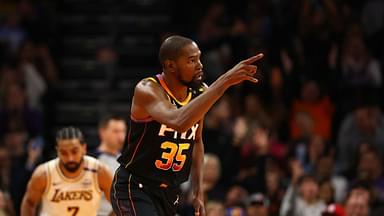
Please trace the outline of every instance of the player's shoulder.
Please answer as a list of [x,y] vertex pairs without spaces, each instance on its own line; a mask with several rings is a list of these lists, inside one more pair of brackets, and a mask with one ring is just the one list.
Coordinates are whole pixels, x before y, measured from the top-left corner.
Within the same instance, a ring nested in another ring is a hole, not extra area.
[[147,102],[157,100],[168,99],[167,95],[164,90],[160,83],[160,81],[154,77],[149,77],[142,80],[137,84],[135,88],[133,98],[134,96],[134,101],[138,101],[137,100],[141,101],[143,105],[147,104]]
[[105,163],[99,159],[92,156],[86,155],[85,154],[84,158],[86,169],[92,170],[94,171],[98,171],[100,169],[104,169],[105,165]]
[[154,77],[148,77],[141,80],[136,84],[135,89],[135,95],[150,95],[155,94],[155,95],[161,90],[161,86],[158,80]]
[[142,88],[155,87],[160,85],[158,80],[154,77],[147,77],[141,80],[136,84],[136,88]]
[[45,181],[47,178],[48,173],[47,172],[47,167],[50,161],[43,163],[37,166],[33,172],[32,177],[34,179],[40,181]]
[[89,166],[97,165],[95,166],[99,165],[100,161],[99,159],[98,161],[98,159],[94,157],[89,155],[85,155],[84,158],[85,163],[88,167]]

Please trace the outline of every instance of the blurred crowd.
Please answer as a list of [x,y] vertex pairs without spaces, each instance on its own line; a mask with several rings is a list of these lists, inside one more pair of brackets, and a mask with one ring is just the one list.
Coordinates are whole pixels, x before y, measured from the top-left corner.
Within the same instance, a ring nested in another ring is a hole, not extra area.
[[[173,33],[183,34],[194,39],[201,48],[206,80],[209,84],[238,61],[258,52],[263,52],[265,56],[258,69],[259,85],[247,83],[231,88],[205,117],[204,139],[206,155],[204,165],[204,186],[207,216],[245,215],[252,216],[321,216],[384,215],[384,177],[383,173],[384,141],[383,89],[384,39],[384,1],[378,0],[239,0],[235,1],[198,1],[187,4],[175,1],[172,15],[174,22],[168,29],[164,29],[164,36]],[[51,51],[55,48],[51,39],[54,34],[51,21],[54,15],[48,1],[12,0],[0,0],[0,215],[17,215],[26,184],[36,165],[49,159],[49,152],[45,146],[52,145],[51,128],[55,114],[52,108],[55,100],[54,92],[60,80],[57,61]],[[188,182],[181,186],[185,193],[180,208],[180,215],[191,215],[191,200]],[[183,14],[185,23],[177,22]],[[190,14],[191,19],[185,19],[185,14]]]
[[36,166],[43,161],[43,154],[50,120],[52,101],[50,95],[58,80],[58,75],[55,62],[51,53],[50,40],[51,29],[48,23],[51,10],[43,1],[2,1],[0,3],[0,215],[18,215],[21,202],[29,177]]

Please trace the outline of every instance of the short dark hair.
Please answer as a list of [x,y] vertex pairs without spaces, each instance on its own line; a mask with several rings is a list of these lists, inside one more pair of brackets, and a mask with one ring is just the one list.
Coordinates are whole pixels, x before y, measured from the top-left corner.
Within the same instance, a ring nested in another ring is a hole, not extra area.
[[351,196],[353,191],[356,190],[363,190],[367,192],[369,196],[369,200],[368,203],[372,203],[373,202],[375,198],[375,194],[374,193],[373,188],[370,181],[366,180],[359,179],[354,181],[350,185],[348,193],[344,200],[346,203]]
[[311,181],[317,184],[319,184],[318,180],[316,178],[313,174],[304,174],[298,178],[297,185],[299,185],[299,186],[303,184],[303,183],[307,181]]
[[81,144],[85,144],[85,141],[84,136],[80,129],[72,126],[68,126],[70,127],[64,127],[57,131],[56,136],[56,145],[60,140],[77,139],[79,140]]
[[160,47],[159,54],[159,60],[162,65],[166,59],[167,61],[168,59],[173,60],[177,59],[180,55],[183,47],[189,44],[194,43],[194,41],[189,38],[177,35],[174,35],[169,37],[164,40]]
[[103,115],[99,121],[98,126],[99,129],[104,128],[106,128],[108,124],[111,120],[124,121],[125,123],[125,119],[121,116],[117,114],[105,114],[104,117]]

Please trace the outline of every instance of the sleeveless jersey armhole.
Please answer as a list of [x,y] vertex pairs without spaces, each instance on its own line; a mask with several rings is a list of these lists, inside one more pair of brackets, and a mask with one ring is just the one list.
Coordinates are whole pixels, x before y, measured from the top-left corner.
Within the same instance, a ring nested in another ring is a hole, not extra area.
[[160,79],[157,77],[159,80],[155,79],[157,78],[152,77],[148,77],[144,79],[146,80],[150,80],[155,83],[156,83],[162,87],[163,91],[167,97],[169,101],[171,99],[167,92],[162,86]]
[[46,175],[46,186],[43,193],[43,196],[47,196],[49,191],[51,187],[52,179],[51,181],[50,168],[50,163],[48,163],[44,165],[44,171]]
[[93,162],[91,169],[94,169],[95,171],[94,175],[93,176],[95,184],[94,183],[95,189],[100,195],[102,192],[102,191],[100,187],[98,178],[99,176],[99,171],[100,167],[99,164],[100,162],[95,159]]
[[[148,117],[144,119],[136,118],[131,112],[130,117],[131,119],[137,122],[146,122],[151,121],[153,120],[151,116],[148,116]],[[146,77],[148,78],[144,78],[144,80],[149,80],[161,86],[161,87],[163,86],[159,83],[158,79],[157,81],[154,77]],[[170,102],[171,98],[163,88],[162,89],[164,93],[167,97]]]

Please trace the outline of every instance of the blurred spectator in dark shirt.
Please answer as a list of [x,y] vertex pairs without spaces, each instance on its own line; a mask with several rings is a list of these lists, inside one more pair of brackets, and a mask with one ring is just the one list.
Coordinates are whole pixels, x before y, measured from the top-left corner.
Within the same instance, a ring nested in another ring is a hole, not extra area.
[[3,135],[9,131],[13,131],[16,127],[22,127],[26,132],[28,137],[34,137],[42,134],[42,117],[40,112],[36,110],[29,107],[24,85],[20,83],[12,83],[7,86],[3,100],[3,106],[0,110],[0,122],[3,122],[0,126],[0,137],[5,136]]
[[357,161],[357,157],[359,152],[360,145],[363,143],[368,143],[378,150],[381,157],[384,152],[384,117],[380,109],[377,105],[371,104],[363,104],[354,110],[352,113],[348,114],[342,122],[338,135],[338,143],[337,141],[338,152],[337,165],[340,173],[345,173],[352,170],[353,162]]
[[27,35],[27,32],[21,27],[20,22],[20,16],[17,12],[13,12],[6,17],[4,22],[0,24],[0,41],[4,41],[7,46],[7,49],[10,54],[13,54],[17,53],[17,52]]
[[360,26],[356,24],[357,25],[352,25],[346,34],[342,50],[340,62],[341,70],[341,78],[339,81],[339,85],[344,88],[351,87],[371,86],[380,87],[382,86],[382,77],[380,63],[369,52],[364,41],[363,35],[361,31]]
[[337,174],[336,171],[335,163],[334,158],[330,155],[322,155],[318,160],[313,171],[314,174],[318,180],[323,181],[328,181],[331,185],[333,189],[334,193],[333,198],[334,196],[334,201],[340,203],[345,199],[347,192],[348,187],[348,183],[347,179],[342,176]]
[[384,178],[382,165],[382,161],[378,151],[371,147],[370,148],[360,153],[359,158],[356,169],[355,179],[358,181],[364,181],[368,182],[371,186],[373,191],[373,195],[372,199],[377,203],[381,205],[384,204]]

